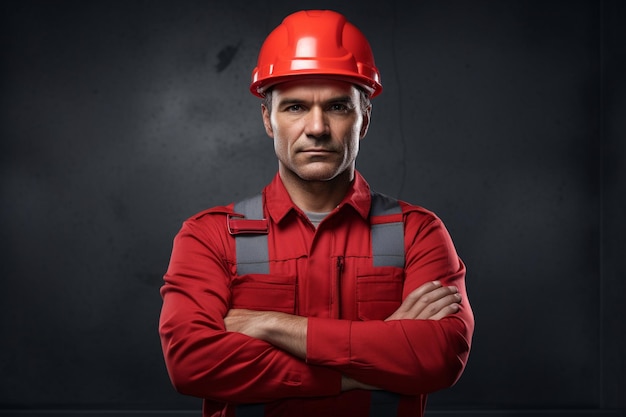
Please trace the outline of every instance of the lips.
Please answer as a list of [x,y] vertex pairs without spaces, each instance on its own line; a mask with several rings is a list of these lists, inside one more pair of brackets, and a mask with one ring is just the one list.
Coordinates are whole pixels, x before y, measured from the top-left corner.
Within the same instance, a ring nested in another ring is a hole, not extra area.
[[300,151],[298,152],[307,153],[335,153],[336,151],[332,149],[320,148],[308,148]]

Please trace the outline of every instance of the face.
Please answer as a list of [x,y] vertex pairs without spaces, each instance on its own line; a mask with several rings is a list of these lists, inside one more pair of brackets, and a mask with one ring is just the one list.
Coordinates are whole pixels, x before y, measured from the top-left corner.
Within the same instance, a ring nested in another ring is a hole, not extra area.
[[302,81],[291,81],[274,86],[271,99],[271,112],[266,106],[262,107],[264,124],[267,134],[274,139],[275,152],[279,161],[279,171],[284,180],[291,179],[309,181],[328,181],[340,176],[353,179],[356,158],[359,148],[359,142],[366,134],[370,118],[370,107],[363,111],[359,89],[347,82],[317,79],[309,79]]

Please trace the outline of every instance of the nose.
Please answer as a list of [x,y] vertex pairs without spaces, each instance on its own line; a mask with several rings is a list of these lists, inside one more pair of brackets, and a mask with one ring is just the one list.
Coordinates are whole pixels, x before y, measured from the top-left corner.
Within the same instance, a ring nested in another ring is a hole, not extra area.
[[327,118],[322,109],[314,105],[310,110],[307,115],[306,120],[305,132],[307,136],[316,137],[320,137],[328,135],[329,131],[329,127]]

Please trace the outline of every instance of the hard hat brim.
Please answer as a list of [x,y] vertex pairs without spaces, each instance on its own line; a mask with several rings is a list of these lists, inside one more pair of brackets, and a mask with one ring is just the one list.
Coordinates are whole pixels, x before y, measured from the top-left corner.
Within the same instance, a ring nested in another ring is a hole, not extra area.
[[254,95],[260,98],[264,97],[266,92],[273,87],[279,84],[291,81],[314,79],[323,79],[343,81],[350,83],[364,90],[371,99],[382,92],[382,85],[378,82],[374,82],[371,78],[363,77],[356,77],[352,72],[343,74],[337,73],[329,74],[323,73],[319,73],[312,71],[304,71],[299,73],[275,77],[268,78],[261,80],[254,81],[250,86],[250,92]]

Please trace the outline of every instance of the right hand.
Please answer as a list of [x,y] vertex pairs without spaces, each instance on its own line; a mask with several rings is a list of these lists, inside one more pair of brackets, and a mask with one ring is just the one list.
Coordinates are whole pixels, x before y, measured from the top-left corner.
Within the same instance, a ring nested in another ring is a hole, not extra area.
[[455,286],[444,286],[438,281],[433,281],[424,284],[410,293],[395,312],[388,317],[385,321],[406,319],[416,319],[439,320],[442,318],[455,313],[459,310],[459,304],[461,301],[461,296]]

